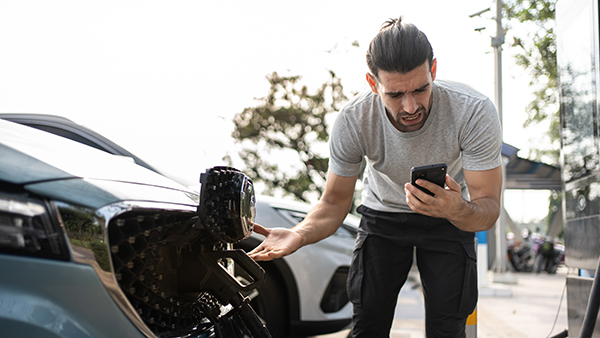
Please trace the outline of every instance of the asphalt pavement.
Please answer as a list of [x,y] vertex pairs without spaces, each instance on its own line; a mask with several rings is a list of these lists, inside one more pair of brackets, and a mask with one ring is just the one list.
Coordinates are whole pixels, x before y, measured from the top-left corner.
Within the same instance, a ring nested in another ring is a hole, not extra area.
[[[480,295],[477,307],[476,320],[476,330],[478,338],[539,338],[550,337],[564,331],[567,327],[567,311],[565,290],[567,267],[560,267],[556,274],[540,273],[507,273],[508,275],[500,276],[490,273],[487,278],[489,282],[479,288]],[[399,296],[393,325],[389,338],[425,338],[423,297],[417,273],[412,273]],[[347,338],[350,329],[348,329],[337,333],[318,336],[318,338]],[[505,283],[496,283],[497,280],[507,281]],[[467,338],[475,338],[471,335]]]

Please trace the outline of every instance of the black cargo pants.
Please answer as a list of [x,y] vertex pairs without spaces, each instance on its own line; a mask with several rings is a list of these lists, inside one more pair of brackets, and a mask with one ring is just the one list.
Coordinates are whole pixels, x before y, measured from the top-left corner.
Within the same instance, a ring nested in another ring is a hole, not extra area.
[[424,294],[426,335],[429,338],[465,337],[465,326],[467,318],[475,308],[478,296],[474,233],[461,231],[445,219],[433,218],[418,214],[380,212],[361,206],[357,210],[363,215],[354,251],[354,255],[348,279],[348,296],[354,307],[352,337],[389,337],[398,295],[407,278],[412,265],[414,253],[416,247],[416,258]]

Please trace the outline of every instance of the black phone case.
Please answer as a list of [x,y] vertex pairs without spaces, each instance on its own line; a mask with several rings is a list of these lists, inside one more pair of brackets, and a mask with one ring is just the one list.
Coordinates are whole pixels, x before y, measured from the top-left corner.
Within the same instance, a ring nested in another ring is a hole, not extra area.
[[435,196],[432,192],[424,188],[419,186],[415,183],[417,179],[421,178],[434,183],[441,187],[445,187],[445,178],[447,170],[447,165],[444,163],[435,164],[415,167],[411,168],[411,184],[415,185],[421,190],[432,196]]

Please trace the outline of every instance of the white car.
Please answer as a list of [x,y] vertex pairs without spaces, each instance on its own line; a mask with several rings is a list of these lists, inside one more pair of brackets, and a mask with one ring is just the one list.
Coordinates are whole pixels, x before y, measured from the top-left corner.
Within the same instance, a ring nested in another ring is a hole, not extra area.
[[[334,235],[317,243],[302,248],[290,256],[270,262],[259,263],[267,271],[267,280],[259,289],[247,296],[252,299],[251,305],[266,323],[274,338],[283,337],[303,337],[336,332],[351,325],[352,306],[347,299],[346,282],[359,222],[357,217],[349,215],[344,223]],[[39,129],[77,141],[115,155],[127,156],[140,165],[157,172],[153,167],[105,137],[64,117],[39,114],[0,114],[0,118]],[[266,227],[292,227],[304,218],[311,207],[307,204],[288,200],[257,195],[256,210],[256,222]],[[236,246],[249,252],[263,240],[263,236],[254,233],[250,237]]]
[[[286,257],[269,262],[259,262],[267,274],[267,279],[257,291],[250,295],[252,307],[265,322],[274,337],[302,337],[336,332],[350,326],[353,306],[349,303],[346,291],[346,282],[360,220],[357,216],[349,215],[335,234],[317,243],[306,246]],[[291,228],[303,219],[310,209],[310,205],[303,203],[265,196],[257,196],[255,222],[269,228],[278,227]],[[255,247],[265,238],[254,232],[251,237],[236,245],[248,252]]]

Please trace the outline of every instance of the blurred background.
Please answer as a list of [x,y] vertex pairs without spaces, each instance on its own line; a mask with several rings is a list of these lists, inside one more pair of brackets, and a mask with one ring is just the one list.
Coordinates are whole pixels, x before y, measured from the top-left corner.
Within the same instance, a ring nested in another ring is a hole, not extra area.
[[[269,86],[266,76],[274,72],[282,76],[300,76],[300,82],[311,90],[328,81],[332,70],[340,80],[348,97],[366,88],[365,52],[371,39],[387,19],[402,16],[428,35],[438,62],[438,78],[465,82],[494,99],[494,59],[490,38],[495,34],[494,10],[475,17],[468,16],[494,5],[493,1],[470,0],[452,1],[437,0],[413,1],[330,1],[121,1],[18,1],[0,0],[0,113],[40,113],[64,116],[97,131],[165,172],[190,182],[198,182],[199,174],[209,167],[225,164],[224,157],[229,156],[232,165],[242,168],[238,153],[240,147],[231,136],[234,129],[232,118],[268,94]],[[543,125],[527,129],[522,128],[527,116],[526,108],[531,100],[530,75],[515,63],[512,50],[507,43],[503,55],[503,112],[504,142],[520,149],[519,156],[527,158],[529,151],[546,130]],[[549,191],[506,191],[506,208],[516,223],[538,222],[547,215]]]

